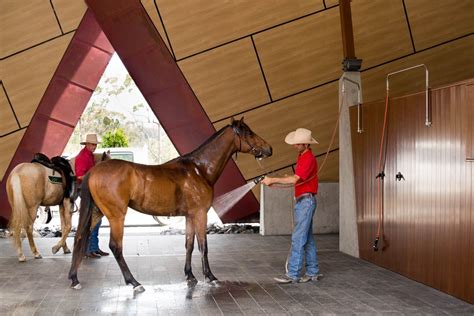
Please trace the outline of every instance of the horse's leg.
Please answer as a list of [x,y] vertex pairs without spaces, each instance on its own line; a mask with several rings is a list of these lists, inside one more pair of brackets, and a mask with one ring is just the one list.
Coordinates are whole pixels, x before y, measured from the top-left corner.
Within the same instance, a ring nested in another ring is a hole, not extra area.
[[193,220],[190,216],[186,216],[186,238],[185,242],[186,254],[186,261],[184,270],[186,277],[188,283],[193,284],[197,283],[197,281],[195,277],[192,272],[191,262],[192,254],[194,248],[194,244],[195,232]]
[[110,219],[109,217],[110,229],[110,237],[109,246],[122,272],[126,284],[132,284],[134,293],[137,293],[145,291],[144,287],[134,278],[129,269],[124,259],[123,254],[123,239],[124,219],[124,215]]
[[196,215],[194,220],[194,224],[197,237],[198,245],[201,255],[203,273],[205,277],[207,282],[217,281],[217,279],[212,273],[209,266],[208,258],[207,235],[206,226],[207,228],[207,212],[204,210],[200,210]]
[[64,208],[62,223],[63,223],[62,233],[63,243],[63,250],[64,254],[68,254],[72,252],[71,251],[68,247],[66,241],[71,230],[72,226],[72,207],[73,207],[70,201],[66,201],[66,205],[70,205],[69,206]]
[[68,236],[71,229],[71,216],[70,207],[65,208],[65,204],[70,202],[68,201],[70,200],[66,200],[59,206],[60,208],[60,216],[61,228],[62,236],[60,240],[56,245],[52,247],[52,251],[55,255],[59,250],[62,247],[65,254],[67,254],[71,252],[67,246],[66,240]]
[[22,230],[21,227],[18,227],[14,230],[13,235],[14,243],[16,250],[19,263],[20,262],[25,262],[26,260],[26,258],[24,254],[22,249],[21,230]]
[[42,257],[37,248],[34,241],[33,236],[33,224],[29,224],[27,227],[26,231],[30,247],[31,250],[34,255],[35,259],[41,259]]

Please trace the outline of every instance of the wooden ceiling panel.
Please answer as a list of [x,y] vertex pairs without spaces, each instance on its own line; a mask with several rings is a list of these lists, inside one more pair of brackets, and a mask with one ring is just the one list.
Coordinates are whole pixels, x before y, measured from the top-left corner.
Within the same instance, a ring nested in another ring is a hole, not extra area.
[[41,98],[71,39],[73,34],[66,35],[1,61],[0,76],[5,86],[14,110],[22,127],[27,126],[38,105]]
[[22,138],[24,133],[25,133],[26,129],[24,129],[2,137],[0,144],[0,152],[2,153],[0,156],[0,177],[2,181],[6,170]]
[[[312,146],[314,155],[326,153],[338,115],[338,86],[337,82],[320,87],[250,111],[245,114],[245,122],[251,127],[254,132],[264,138],[273,148],[273,156],[261,161],[261,167],[251,155],[238,154],[237,164],[246,179],[251,179],[261,174],[287,166],[295,163],[296,155],[293,147],[286,144],[283,140],[287,134],[298,127],[304,127],[312,130],[314,138],[320,143]],[[219,129],[230,122],[221,121],[215,124],[215,128]],[[338,148],[338,139],[337,134],[332,148]]]
[[322,0],[277,0],[257,1],[251,0],[229,1],[185,0],[178,1],[174,0],[156,0],[172,45],[177,58],[179,59],[251,34],[325,8]]
[[0,26],[1,34],[0,59],[12,54],[28,48],[54,37],[62,34],[49,1],[39,0],[22,1],[12,0],[3,0],[0,5]]
[[247,110],[253,107],[266,103],[270,101],[261,70],[250,38],[246,38],[236,42],[234,42],[182,61],[178,64],[206,112],[212,122]]
[[342,49],[339,16],[337,7],[278,27],[258,34],[254,36],[257,50],[273,99],[277,99],[337,79],[341,74]]
[[324,160],[326,155],[325,154],[317,158],[318,162],[318,167],[321,168],[322,167],[318,175],[319,182],[339,182],[339,150],[335,150],[337,151],[330,152],[324,165],[322,165]]
[[470,0],[446,0],[433,2],[432,0],[405,0],[405,3],[416,50],[421,50],[458,37],[474,32],[474,1]]
[[19,127],[15,118],[12,110],[4,90],[1,87],[2,85],[0,81],[0,122],[1,120],[0,129],[0,135],[4,135],[18,129]]
[[166,33],[163,27],[163,25],[157,11],[154,0],[141,0],[141,2],[143,6],[147,12],[148,15],[152,21],[169,50],[171,53],[170,45],[167,38]]
[[339,5],[339,0],[325,0],[324,2],[326,6],[326,8],[329,8],[334,6]]
[[[435,87],[467,79],[474,77],[474,66],[472,62],[474,54],[474,35],[472,35],[444,45],[410,56],[361,73],[363,97],[364,102],[368,102],[385,98],[386,90],[386,77],[388,73],[396,71],[423,63],[427,65],[429,72],[429,83],[430,87]],[[425,85],[424,71],[421,67],[404,73],[398,74],[390,78],[390,96],[394,96],[411,93],[423,90]]]
[[[351,8],[354,33],[354,40],[355,50],[357,58],[363,59],[362,69],[366,69],[379,64],[413,53],[413,49],[409,31],[404,12],[402,1],[386,1],[358,0],[352,2]],[[340,10],[336,8],[333,10]]]
[[65,33],[76,29],[85,13],[87,7],[84,0],[52,0],[53,6],[59,21],[62,29]]

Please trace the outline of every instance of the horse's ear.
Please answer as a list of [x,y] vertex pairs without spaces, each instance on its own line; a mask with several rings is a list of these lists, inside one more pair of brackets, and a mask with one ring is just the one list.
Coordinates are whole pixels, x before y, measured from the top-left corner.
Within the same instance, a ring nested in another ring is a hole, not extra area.
[[234,117],[232,115],[231,120],[231,125],[234,125],[235,121]]

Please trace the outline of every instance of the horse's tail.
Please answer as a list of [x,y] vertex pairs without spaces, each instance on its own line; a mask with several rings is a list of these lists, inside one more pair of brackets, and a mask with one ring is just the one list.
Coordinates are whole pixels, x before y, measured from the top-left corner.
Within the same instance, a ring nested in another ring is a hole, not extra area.
[[73,255],[71,267],[69,273],[69,277],[73,282],[71,286],[75,288],[79,285],[77,278],[77,270],[85,254],[88,244],[93,212],[95,205],[89,189],[89,173],[83,179],[81,190],[81,203],[79,211],[79,221],[75,237]]
[[20,177],[14,169],[8,178],[6,187],[8,199],[11,206],[12,210],[11,218],[9,222],[9,227],[14,233],[15,239],[20,237],[22,227],[26,230],[28,226],[33,224],[33,220],[29,214],[29,211],[25,202],[25,201],[21,184]]

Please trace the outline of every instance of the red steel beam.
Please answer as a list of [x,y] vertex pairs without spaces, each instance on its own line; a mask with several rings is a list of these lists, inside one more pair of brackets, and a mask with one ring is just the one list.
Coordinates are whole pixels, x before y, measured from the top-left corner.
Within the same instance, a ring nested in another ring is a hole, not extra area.
[[113,48],[97,23],[93,14],[87,10],[54,74],[10,163],[0,184],[0,226],[5,227],[10,217],[11,209],[6,196],[6,181],[12,169],[21,162],[30,162],[36,152],[41,152],[51,157],[61,155],[75,127],[114,52]]
[[[98,22],[146,100],[180,154],[188,153],[196,148],[212,135],[216,131],[158,32],[139,0],[86,0],[87,5],[94,14]],[[223,222],[232,222],[249,216],[259,212],[259,204],[253,194],[249,193],[231,209],[224,214],[219,214]],[[247,183],[232,159],[227,165],[223,173],[215,186],[215,194],[218,196]]]

